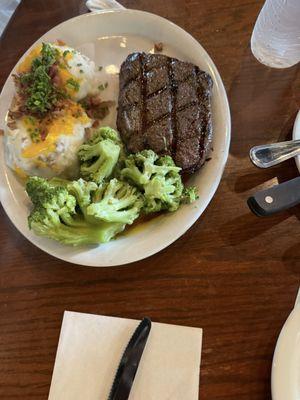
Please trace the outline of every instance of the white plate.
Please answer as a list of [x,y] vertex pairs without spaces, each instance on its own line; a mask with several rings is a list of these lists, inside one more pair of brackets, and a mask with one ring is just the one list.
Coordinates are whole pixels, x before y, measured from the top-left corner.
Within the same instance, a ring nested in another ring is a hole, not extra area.
[[272,369],[272,400],[300,400],[300,306],[298,302],[291,313],[282,329],[279,337],[277,343],[274,355]]
[[[8,216],[20,232],[36,246],[54,256],[72,263],[91,266],[109,266],[125,264],[142,259],[156,253],[169,245],[177,239],[196,221],[206,208],[218,187],[228,155],[230,139],[230,113],[226,93],[220,76],[214,64],[202,46],[190,35],[174,24],[156,15],[134,10],[120,10],[81,15],[56,26],[37,41],[54,41],[59,38],[63,40],[69,45],[78,49],[95,61],[97,65],[103,66],[103,80],[109,81],[109,86],[106,94],[107,98],[117,100],[118,92],[118,74],[119,66],[129,53],[136,51],[153,51],[154,42],[164,42],[164,53],[196,64],[202,69],[210,73],[214,81],[212,104],[213,126],[214,135],[212,160],[190,178],[190,184],[195,184],[199,189],[200,199],[191,205],[181,207],[179,211],[155,218],[150,221],[109,243],[98,247],[72,248],[47,239],[35,236],[28,228],[27,219],[29,203],[22,186],[11,171],[5,166],[2,147],[0,165],[0,196],[2,204]],[[5,84],[0,97],[0,121],[3,122],[13,94],[13,83],[10,76]],[[115,114],[111,114],[107,123],[115,125]]]
[[[293,139],[296,140],[300,139],[300,111],[299,111],[296,118],[294,123],[293,134]],[[296,156],[298,157],[295,157],[296,164],[299,171],[300,173],[300,156]]]

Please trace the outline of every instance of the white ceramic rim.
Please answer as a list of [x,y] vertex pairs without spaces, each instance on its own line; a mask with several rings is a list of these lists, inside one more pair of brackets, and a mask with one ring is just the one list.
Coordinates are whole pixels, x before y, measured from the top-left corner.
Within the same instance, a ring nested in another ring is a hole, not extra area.
[[[299,110],[294,123],[293,134],[293,139],[295,140],[299,140],[300,138],[300,112]],[[295,159],[296,164],[299,171],[300,173],[300,156],[296,156]]]
[[[170,235],[163,243],[159,243],[149,251],[141,256],[133,257],[129,260],[122,261],[124,262],[100,264],[96,262],[91,263],[91,261],[85,262],[84,260],[79,262],[61,254],[57,255],[52,252],[44,245],[35,241],[35,237],[29,237],[27,233],[23,231],[18,222],[18,218],[11,212],[9,205],[4,202],[0,199],[3,207],[6,213],[16,228],[32,243],[37,247],[49,254],[55,257],[73,264],[98,267],[117,266],[123,265],[138,261],[157,253],[170,245],[185,233],[198,219],[210,202],[218,187],[228,158],[231,134],[231,121],[229,105],[225,88],[219,73],[215,65],[210,57],[200,43],[184,30],[175,24],[164,18],[151,13],[137,10],[119,9],[121,10],[104,10],[100,12],[85,14],[78,16],[72,18],[59,24],[46,33],[35,42],[24,54],[26,53],[46,36],[50,34],[67,22],[74,22],[83,19],[96,16],[103,17],[104,14],[115,13],[129,13],[140,18],[146,17],[158,20],[176,30],[189,41],[198,46],[199,50],[204,54],[207,61],[207,66],[212,77],[219,94],[224,112],[225,118],[225,123],[224,136],[226,140],[224,148],[222,152],[223,155],[220,164],[218,175],[211,184],[209,194],[198,209],[194,212],[193,217],[181,225],[180,235]],[[9,76],[4,85],[0,94],[2,96],[8,81]],[[0,183],[6,182],[5,178],[0,176]],[[3,171],[3,177],[5,174],[5,167]]]
[[296,348],[300,349],[300,307],[298,303],[290,314],[283,327],[279,336],[276,346],[273,359],[271,380],[272,398],[274,400],[299,400],[300,386],[299,362],[300,358],[299,349],[297,354]]

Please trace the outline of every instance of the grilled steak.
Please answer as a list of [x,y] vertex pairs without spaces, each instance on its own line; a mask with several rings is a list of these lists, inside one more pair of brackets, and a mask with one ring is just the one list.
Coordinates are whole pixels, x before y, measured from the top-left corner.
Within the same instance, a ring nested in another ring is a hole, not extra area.
[[212,85],[212,80],[208,73],[202,71],[195,65],[159,54],[132,53],[128,56],[121,66],[120,75],[120,86],[118,106],[117,126],[128,151],[133,153],[146,149],[151,149],[158,153],[171,155],[178,166],[182,167],[183,171],[191,173],[198,169],[204,163],[210,148],[210,144],[212,136],[211,109],[210,101]]

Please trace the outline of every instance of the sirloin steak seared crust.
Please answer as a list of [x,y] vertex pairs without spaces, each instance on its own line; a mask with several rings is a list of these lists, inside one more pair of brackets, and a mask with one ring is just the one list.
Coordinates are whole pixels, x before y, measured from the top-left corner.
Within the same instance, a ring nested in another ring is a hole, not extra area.
[[184,173],[192,173],[201,167],[208,155],[212,136],[211,109],[211,101],[212,79],[206,72],[202,71],[195,65],[159,54],[131,53],[123,63],[120,70],[120,86],[118,106],[117,126],[128,151],[133,153],[146,149],[151,149],[161,155],[167,154],[172,156],[176,164],[182,168]]

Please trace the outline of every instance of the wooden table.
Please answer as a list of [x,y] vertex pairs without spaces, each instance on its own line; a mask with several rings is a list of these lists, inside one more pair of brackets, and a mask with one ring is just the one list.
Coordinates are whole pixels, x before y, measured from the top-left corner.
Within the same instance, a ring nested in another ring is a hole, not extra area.
[[[155,321],[195,326],[204,328],[200,394],[202,400],[270,400],[270,377],[272,357],[277,337],[286,318],[292,308],[299,285],[300,241],[299,207],[267,219],[259,219],[250,213],[246,204],[247,196],[255,190],[298,176],[293,160],[269,170],[258,170],[249,162],[248,153],[250,146],[290,137],[294,118],[299,107],[299,66],[284,70],[269,69],[258,63],[251,54],[249,42],[252,29],[263,0],[122,0],[123,6],[149,11],[163,16],[180,25],[201,42],[216,63],[227,89],[232,113],[232,142],[227,166],[218,191],[208,208],[199,220],[185,235],[164,251],[143,261],[119,268],[90,268],[71,265],[53,258],[31,245],[12,225],[1,208],[0,213],[0,398],[4,400],[13,399],[47,399],[62,318],[64,310],[68,310],[134,318],[149,316]],[[87,11],[83,0],[23,0],[0,42],[1,61],[0,82],[1,87],[10,71],[24,51],[42,34],[60,22]]]

